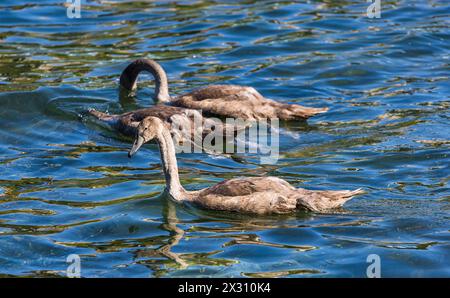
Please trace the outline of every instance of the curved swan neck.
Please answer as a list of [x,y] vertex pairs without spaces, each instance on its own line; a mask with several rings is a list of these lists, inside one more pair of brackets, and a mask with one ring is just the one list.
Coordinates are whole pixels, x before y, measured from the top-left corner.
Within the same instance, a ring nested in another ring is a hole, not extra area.
[[168,87],[168,81],[167,76],[163,68],[156,62],[152,60],[148,59],[138,59],[131,63],[122,73],[120,79],[120,85],[124,88],[128,90],[134,90],[136,87],[138,74],[142,71],[146,71],[150,72],[153,76],[155,80],[155,99],[159,102],[170,102],[170,97]]
[[171,137],[170,133],[164,128],[157,134],[156,139],[160,149],[161,159],[162,164],[166,182],[166,188],[169,193],[175,200],[180,201],[184,198],[182,196],[185,191],[180,182],[179,177],[176,157],[174,144]]

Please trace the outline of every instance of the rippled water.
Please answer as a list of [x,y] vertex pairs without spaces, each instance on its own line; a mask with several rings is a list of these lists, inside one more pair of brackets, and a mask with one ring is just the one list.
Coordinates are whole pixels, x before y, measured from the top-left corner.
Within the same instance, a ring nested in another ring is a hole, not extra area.
[[[3,0],[0,8],[0,276],[65,276],[68,254],[80,254],[83,277],[207,276],[236,277],[365,276],[369,253],[381,256],[381,276],[450,276],[449,183],[450,144],[449,109],[449,1],[382,1],[381,19],[369,19],[365,14],[368,3],[364,0],[340,1],[180,1],[176,3],[136,1],[82,1],[81,19],[67,19],[63,0],[23,1]],[[269,175],[279,176],[299,187],[314,189],[351,189],[361,187],[368,192],[347,203],[344,212],[331,215],[301,213],[282,216],[257,217],[192,209],[170,203],[160,195],[164,184],[156,145],[147,145],[133,160],[126,157],[130,142],[78,114],[91,107],[116,113],[150,105],[153,86],[150,76],[143,76],[137,96],[119,98],[117,86],[120,73],[129,61],[140,57],[157,58],[168,72],[172,95],[211,83],[233,83],[253,86],[267,97],[317,107],[328,106],[331,110],[304,123],[284,123],[280,143],[281,160],[274,166],[259,165],[257,157],[244,155],[237,159],[196,154],[180,154],[179,159],[182,183],[189,189],[196,189],[230,177]]]

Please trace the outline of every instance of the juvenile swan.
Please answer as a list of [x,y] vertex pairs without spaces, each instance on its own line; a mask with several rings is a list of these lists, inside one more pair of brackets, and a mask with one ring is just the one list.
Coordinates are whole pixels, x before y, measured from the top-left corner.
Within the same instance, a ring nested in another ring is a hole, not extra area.
[[167,75],[163,69],[157,62],[147,59],[138,59],[131,63],[123,72],[120,78],[120,85],[127,90],[134,90],[136,87],[137,77],[141,71],[148,71],[154,76],[155,82],[155,101],[166,103],[176,106],[202,110],[206,114],[237,118],[250,121],[259,120],[270,118],[277,118],[283,120],[291,120],[306,119],[316,114],[326,112],[329,108],[312,108],[294,104],[283,104],[270,99],[264,98],[261,94],[251,87],[232,85],[212,85],[197,89],[189,93],[174,97],[169,96]]
[[166,190],[173,199],[178,202],[188,202],[207,209],[259,214],[278,214],[287,213],[299,209],[304,209],[316,212],[328,212],[333,209],[341,206],[355,195],[363,193],[361,189],[350,191],[313,191],[294,187],[284,180],[274,177],[263,177],[237,178],[224,181],[205,189],[197,191],[186,191],[180,183],[174,145],[169,132],[159,118],[153,117],[146,117],[138,126],[135,141],[129,153],[129,157],[135,154],[140,147],[145,143],[155,139],[159,146],[162,164],[166,182]]
[[202,144],[195,144],[198,136],[202,139],[209,134],[216,134],[223,137],[230,136],[234,136],[236,132],[245,128],[245,127],[224,124],[211,118],[203,117],[199,111],[184,108],[160,105],[152,107],[141,109],[135,111],[124,113],[119,115],[102,113],[94,109],[87,110],[89,113],[98,119],[108,124],[116,130],[127,136],[135,137],[138,125],[144,118],[151,116],[158,117],[166,128],[170,130],[171,134],[175,136],[178,141],[187,141],[202,148]]

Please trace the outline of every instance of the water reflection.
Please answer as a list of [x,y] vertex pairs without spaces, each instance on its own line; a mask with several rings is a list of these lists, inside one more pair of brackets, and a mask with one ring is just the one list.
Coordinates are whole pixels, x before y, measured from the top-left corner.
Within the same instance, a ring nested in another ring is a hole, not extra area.
[[[185,269],[190,265],[182,258],[181,254],[175,253],[170,250],[178,244],[183,237],[185,233],[183,229],[176,226],[179,221],[176,214],[176,207],[174,202],[172,202],[166,195],[163,205],[163,223],[161,226],[162,229],[167,231],[170,233],[170,237],[167,241],[167,243],[162,245],[156,249],[139,249],[134,252],[136,259],[140,259],[148,257],[153,257],[160,255],[169,259],[176,263],[180,269]],[[156,268],[154,268],[155,276],[160,276]],[[145,264],[145,261],[141,260],[136,263]]]

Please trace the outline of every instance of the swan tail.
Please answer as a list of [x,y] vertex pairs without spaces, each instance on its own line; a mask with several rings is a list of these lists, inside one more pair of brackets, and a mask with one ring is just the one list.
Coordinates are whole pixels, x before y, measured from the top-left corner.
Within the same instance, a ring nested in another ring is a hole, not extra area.
[[351,200],[354,196],[359,195],[366,192],[360,188],[355,190],[331,191],[309,191],[301,189],[299,190],[301,193],[297,200],[297,208],[302,208],[307,209],[311,211],[325,213],[331,210],[339,208],[343,206],[347,201]]
[[306,119],[312,116],[319,114],[324,113],[328,111],[328,107],[319,108],[305,107],[300,105],[294,104],[284,104],[278,112],[278,117],[283,120],[291,120]]

